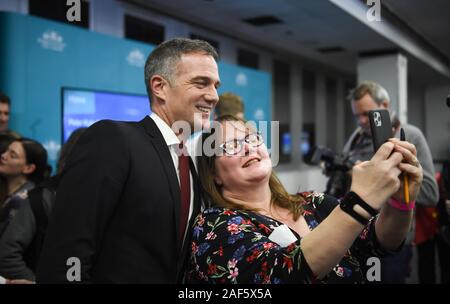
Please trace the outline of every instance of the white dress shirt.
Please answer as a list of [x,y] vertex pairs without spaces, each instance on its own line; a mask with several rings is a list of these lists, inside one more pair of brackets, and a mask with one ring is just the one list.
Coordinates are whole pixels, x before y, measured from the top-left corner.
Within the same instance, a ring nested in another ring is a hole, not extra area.
[[[179,139],[168,124],[164,121],[156,114],[153,111],[150,115],[150,117],[155,123],[162,134],[165,141],[169,149],[177,176],[179,182],[180,184],[179,160],[176,152],[176,148],[180,143]],[[189,221],[192,215],[193,209],[194,196],[193,183],[192,173],[190,171],[190,202],[189,213],[187,222],[187,226],[189,225]],[[185,232],[185,236],[188,228],[186,227]]]

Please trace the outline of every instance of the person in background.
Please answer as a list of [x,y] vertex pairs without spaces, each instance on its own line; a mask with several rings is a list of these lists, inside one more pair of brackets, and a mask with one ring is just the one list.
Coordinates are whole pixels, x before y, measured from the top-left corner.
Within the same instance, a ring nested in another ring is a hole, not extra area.
[[218,117],[226,115],[231,115],[235,116],[239,118],[244,118],[244,104],[242,100],[239,96],[229,92],[226,92],[219,95],[219,101],[215,109],[215,117]]
[[0,165],[0,174],[6,179],[7,191],[7,197],[0,204],[0,239],[8,225],[26,199],[28,191],[43,180],[47,164],[47,153],[44,147],[39,143],[30,139],[22,138],[12,142],[1,156]]
[[[374,154],[369,122],[368,113],[371,110],[382,109],[390,109],[390,99],[388,93],[382,86],[375,82],[371,81],[365,81],[360,83],[357,87],[350,91],[348,98],[350,100],[353,113],[358,123],[358,126],[345,145],[342,154],[351,156],[355,161],[365,161],[371,158]],[[435,177],[434,167],[430,150],[424,135],[417,127],[409,124],[401,123],[394,112],[390,110],[391,117],[393,128],[393,137],[399,138],[400,128],[404,129],[406,136],[406,140],[414,145],[417,150],[417,157],[423,169],[423,181],[417,199],[417,208],[426,207],[432,207],[436,206],[438,199],[438,189]],[[382,268],[382,281],[386,283],[405,283],[410,274],[410,265],[412,254],[412,242],[415,235],[414,222],[402,251],[397,255],[383,259],[381,264]],[[428,258],[419,256],[419,263],[426,263]],[[418,268],[426,269],[426,266]]]
[[[10,144],[16,140],[17,138],[7,134],[0,134],[0,156],[6,151]],[[8,185],[6,177],[0,174],[0,202],[4,201],[8,195]]]
[[6,284],[19,284],[34,283],[36,271],[49,217],[56,198],[56,191],[60,177],[65,165],[66,160],[79,138],[87,128],[79,128],[72,133],[65,144],[61,148],[59,159],[57,165],[57,174],[45,180],[34,188],[29,191],[27,197],[6,229],[0,241],[0,275],[8,279]]
[[3,93],[0,92],[0,135],[8,135],[14,138],[20,138],[20,136],[15,132],[9,129],[9,125],[10,113],[11,102],[9,97]]
[[[10,108],[11,102],[9,97],[3,93],[0,92],[0,156],[4,153],[8,147],[12,142],[20,137],[16,132],[9,130],[9,126]],[[0,202],[4,201],[7,195],[7,183],[5,178],[0,175]]]
[[[302,193],[295,195],[288,194],[273,172],[271,160],[261,135],[242,120],[231,116],[218,118],[220,124],[212,135],[205,133],[205,153],[199,158],[199,174],[206,198],[212,207],[202,212],[194,222],[189,266],[187,270],[187,283],[363,283],[367,277],[362,268],[369,258],[382,256],[400,249],[409,229],[413,214],[414,205],[422,180],[422,169],[416,157],[416,150],[412,144],[393,139],[381,146],[372,159],[354,167],[351,191],[341,202],[332,197],[319,193]],[[404,204],[402,182],[398,177],[401,172],[407,173],[410,180],[410,195],[412,203]]]

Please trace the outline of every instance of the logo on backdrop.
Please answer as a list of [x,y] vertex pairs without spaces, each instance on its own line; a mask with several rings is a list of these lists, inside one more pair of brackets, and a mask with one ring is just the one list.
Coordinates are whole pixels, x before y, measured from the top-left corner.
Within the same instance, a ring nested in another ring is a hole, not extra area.
[[[222,131],[220,130],[227,129],[227,124],[231,128],[235,128],[235,122],[231,121],[222,122],[205,120],[209,123],[204,124],[205,118],[203,113],[194,113],[194,122],[193,126],[187,121],[182,120],[176,121],[172,124],[171,128],[175,133],[183,136],[192,134],[196,132],[211,133],[203,143],[197,140],[191,140],[187,144],[190,155],[194,157],[205,155],[209,157],[214,156],[220,156],[224,153],[223,148],[219,149],[219,147],[224,143],[221,137]],[[259,133],[264,141],[264,138],[268,139],[270,134],[272,134],[270,144],[268,142],[265,146],[272,162],[272,166],[277,166],[279,161],[279,121],[248,121],[243,124],[247,130]],[[235,155],[242,156],[249,151],[242,149],[243,141],[240,142],[241,148]],[[175,148],[177,155],[181,155],[185,151]]]
[[61,52],[65,49],[66,45],[63,38],[59,33],[54,30],[46,30],[42,35],[42,36],[37,39],[38,43],[40,44],[42,48],[51,50],[59,52]]
[[248,82],[247,77],[244,73],[238,73],[236,77],[235,81],[238,86],[242,86],[243,87],[247,86]]
[[263,110],[264,109],[258,108],[257,108],[254,113],[254,118],[257,120],[264,120],[265,118],[265,114]]
[[131,51],[126,58],[127,62],[132,66],[139,67],[139,68],[144,67],[145,63],[145,56],[143,52],[142,53],[139,49],[135,49]]

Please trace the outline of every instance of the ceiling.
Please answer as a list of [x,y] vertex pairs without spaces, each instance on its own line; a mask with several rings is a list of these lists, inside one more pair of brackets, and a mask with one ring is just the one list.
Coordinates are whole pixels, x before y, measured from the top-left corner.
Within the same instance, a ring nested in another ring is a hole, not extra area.
[[435,0],[431,1],[421,0],[383,0],[383,4],[387,6],[390,10],[400,17],[404,22],[432,45],[438,49],[450,61],[450,0]]
[[[180,19],[184,21],[254,45],[279,54],[289,54],[304,58],[329,68],[353,75],[356,71],[356,66],[359,53],[375,52],[389,50],[401,50],[409,59],[409,75],[413,81],[424,85],[449,80],[401,48],[374,31],[327,0],[133,0],[128,0],[128,2]],[[403,25],[419,38],[421,43],[428,46],[443,59],[450,62],[450,19],[448,15],[450,8],[450,0],[382,0],[392,14],[398,17]],[[284,23],[256,27],[243,21],[244,19],[267,15],[273,15]],[[341,47],[343,51],[332,53],[321,53],[317,49]]]

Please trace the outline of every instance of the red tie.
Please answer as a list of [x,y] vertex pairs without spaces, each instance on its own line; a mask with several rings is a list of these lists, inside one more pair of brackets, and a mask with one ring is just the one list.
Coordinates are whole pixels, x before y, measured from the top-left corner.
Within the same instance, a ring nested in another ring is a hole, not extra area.
[[182,153],[179,157],[179,164],[180,186],[181,197],[180,220],[180,241],[182,245],[186,228],[188,218],[189,214],[190,202],[190,184],[189,161],[189,157],[186,153],[186,150],[182,148],[182,144],[180,144],[181,149]]

